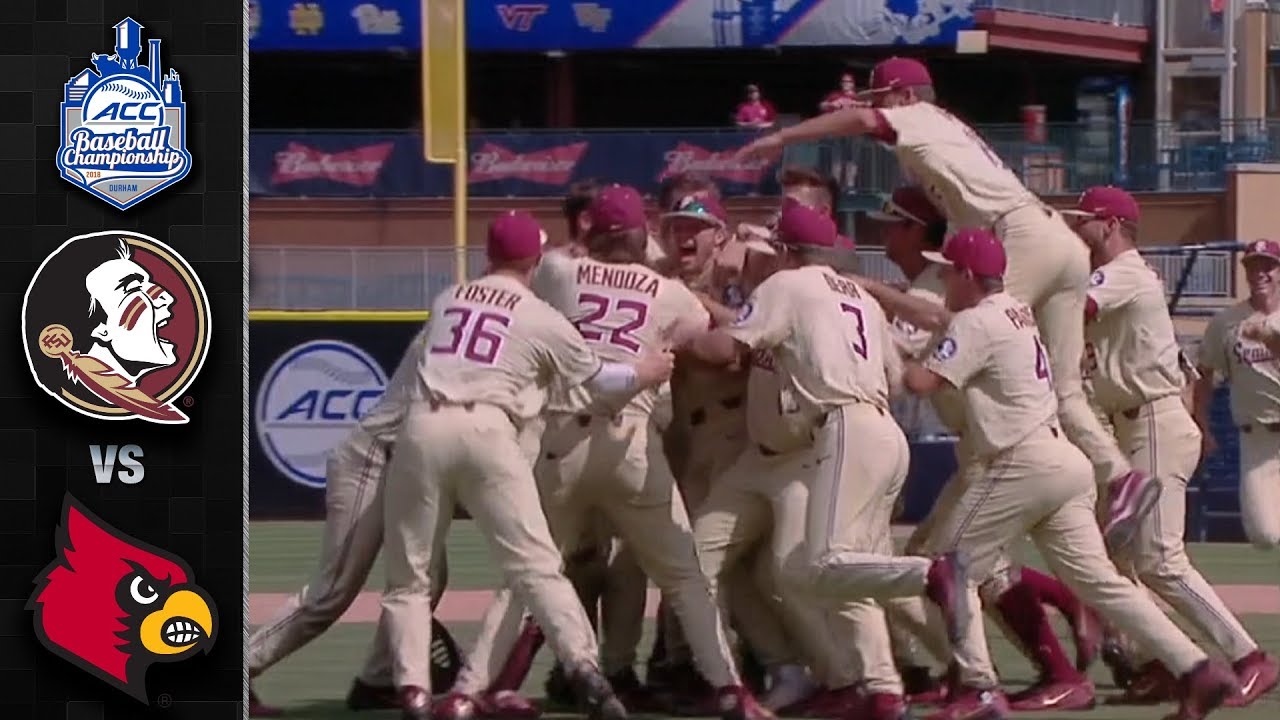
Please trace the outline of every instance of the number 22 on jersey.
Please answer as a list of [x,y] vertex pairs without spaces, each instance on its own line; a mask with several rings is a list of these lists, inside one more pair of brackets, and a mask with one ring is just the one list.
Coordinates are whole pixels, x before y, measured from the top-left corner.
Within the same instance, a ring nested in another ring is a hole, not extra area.
[[648,319],[649,307],[647,303],[633,299],[615,298],[599,294],[583,292],[578,295],[578,306],[586,313],[574,322],[582,337],[589,343],[610,345],[620,348],[632,354],[638,354],[641,349],[641,340],[634,334],[644,327]]

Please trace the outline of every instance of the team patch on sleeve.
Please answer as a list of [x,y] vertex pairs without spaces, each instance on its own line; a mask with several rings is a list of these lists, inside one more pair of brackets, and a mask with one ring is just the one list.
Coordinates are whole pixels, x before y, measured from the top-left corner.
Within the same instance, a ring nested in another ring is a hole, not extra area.
[[1105,279],[1104,271],[1098,270],[1091,275],[1090,284],[1095,287],[1100,286],[1104,283]]
[[947,360],[953,357],[957,350],[957,343],[952,337],[945,337],[939,343],[933,354],[935,359],[943,361]]
[[747,301],[741,306],[735,319],[733,325],[737,326],[743,324],[752,316],[754,309],[754,303]]

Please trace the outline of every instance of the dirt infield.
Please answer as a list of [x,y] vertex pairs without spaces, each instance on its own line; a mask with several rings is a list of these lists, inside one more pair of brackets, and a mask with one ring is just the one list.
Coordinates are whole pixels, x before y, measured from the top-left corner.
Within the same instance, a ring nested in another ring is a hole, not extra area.
[[[1221,585],[1216,588],[1231,610],[1241,615],[1258,614],[1280,614],[1280,587],[1265,585]],[[479,622],[494,594],[492,590],[462,590],[446,592],[437,613],[441,620],[456,622]],[[367,591],[361,593],[339,622],[347,623],[375,623],[380,610],[379,601],[381,594]],[[285,593],[250,593],[250,625],[266,622],[287,598]],[[654,618],[660,595],[657,590],[650,588],[645,617]]]

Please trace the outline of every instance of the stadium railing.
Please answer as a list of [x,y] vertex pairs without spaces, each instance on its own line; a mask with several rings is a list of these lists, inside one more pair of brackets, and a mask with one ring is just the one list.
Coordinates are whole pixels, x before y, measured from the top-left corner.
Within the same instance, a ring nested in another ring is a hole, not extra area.
[[1102,22],[1120,25],[1147,27],[1154,23],[1154,0],[973,0],[973,9],[1004,10],[1072,19]]
[[[251,246],[251,279],[250,306],[255,309],[288,310],[419,310],[428,306],[434,295],[453,282],[455,249],[448,247],[410,248],[327,248]],[[1200,252],[1188,276],[1182,295],[1189,298],[1228,298],[1234,293],[1236,261],[1230,251]],[[1143,254],[1165,281],[1168,292],[1173,292],[1189,258],[1177,247],[1143,247]],[[891,281],[902,280],[901,274],[878,247],[857,250],[861,271],[870,277]],[[468,249],[468,271],[477,275],[484,267],[484,249],[474,246]]]

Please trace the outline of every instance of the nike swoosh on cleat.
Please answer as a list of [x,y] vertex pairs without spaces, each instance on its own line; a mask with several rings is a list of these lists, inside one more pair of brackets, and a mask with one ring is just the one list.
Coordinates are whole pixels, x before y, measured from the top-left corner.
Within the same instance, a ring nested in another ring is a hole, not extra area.
[[1071,696],[1074,692],[1074,690],[1069,690],[1056,695],[1044,698],[1043,705],[1047,707],[1054,705]]
[[1243,697],[1247,697],[1259,679],[1261,673],[1257,672],[1254,672],[1247,683],[1241,685],[1241,690],[1240,695]]

